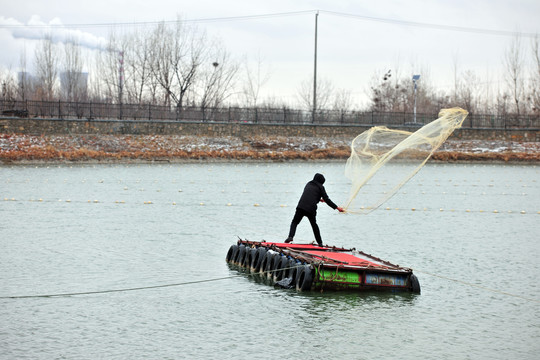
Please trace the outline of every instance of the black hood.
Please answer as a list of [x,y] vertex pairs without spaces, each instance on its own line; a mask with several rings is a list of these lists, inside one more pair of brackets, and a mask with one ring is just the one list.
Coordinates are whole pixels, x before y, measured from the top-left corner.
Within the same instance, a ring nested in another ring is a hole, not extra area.
[[324,184],[325,180],[325,178],[322,174],[318,173],[316,173],[313,179],[316,182],[320,183],[321,185]]

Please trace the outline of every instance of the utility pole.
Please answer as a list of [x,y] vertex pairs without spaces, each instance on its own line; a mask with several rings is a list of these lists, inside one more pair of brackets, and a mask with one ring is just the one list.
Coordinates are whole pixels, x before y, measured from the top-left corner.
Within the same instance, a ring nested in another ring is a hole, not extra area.
[[318,25],[318,19],[319,11],[317,11],[315,15],[315,34],[314,55],[314,68],[313,89],[313,107],[312,122],[314,123],[315,121],[317,105],[317,47]]

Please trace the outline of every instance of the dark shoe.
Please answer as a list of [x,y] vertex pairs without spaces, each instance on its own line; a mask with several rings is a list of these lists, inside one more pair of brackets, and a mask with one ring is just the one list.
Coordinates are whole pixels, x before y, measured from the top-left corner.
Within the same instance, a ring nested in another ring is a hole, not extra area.
[[288,237],[285,241],[285,243],[290,243],[294,240],[293,239],[292,237]]

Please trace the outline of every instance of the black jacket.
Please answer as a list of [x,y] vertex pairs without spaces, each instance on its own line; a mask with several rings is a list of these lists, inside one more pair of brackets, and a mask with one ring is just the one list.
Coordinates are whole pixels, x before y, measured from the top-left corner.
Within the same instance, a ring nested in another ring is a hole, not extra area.
[[329,199],[324,187],[325,178],[322,174],[316,173],[313,180],[308,182],[305,187],[302,195],[297,206],[297,209],[301,209],[311,214],[316,214],[317,206],[321,198],[325,201],[327,205],[336,210],[337,205]]

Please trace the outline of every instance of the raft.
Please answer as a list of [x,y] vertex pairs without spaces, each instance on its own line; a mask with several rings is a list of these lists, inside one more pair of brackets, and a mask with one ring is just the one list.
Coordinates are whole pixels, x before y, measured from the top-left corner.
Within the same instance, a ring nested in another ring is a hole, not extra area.
[[294,288],[298,291],[314,291],[337,290],[355,291],[374,290],[407,291],[420,294],[420,284],[412,269],[401,267],[354,249],[348,249],[332,246],[318,246],[311,244],[298,244],[274,242],[257,242],[239,239],[237,243],[230,247],[226,256],[226,261],[231,265],[272,281],[273,284],[286,288]]

